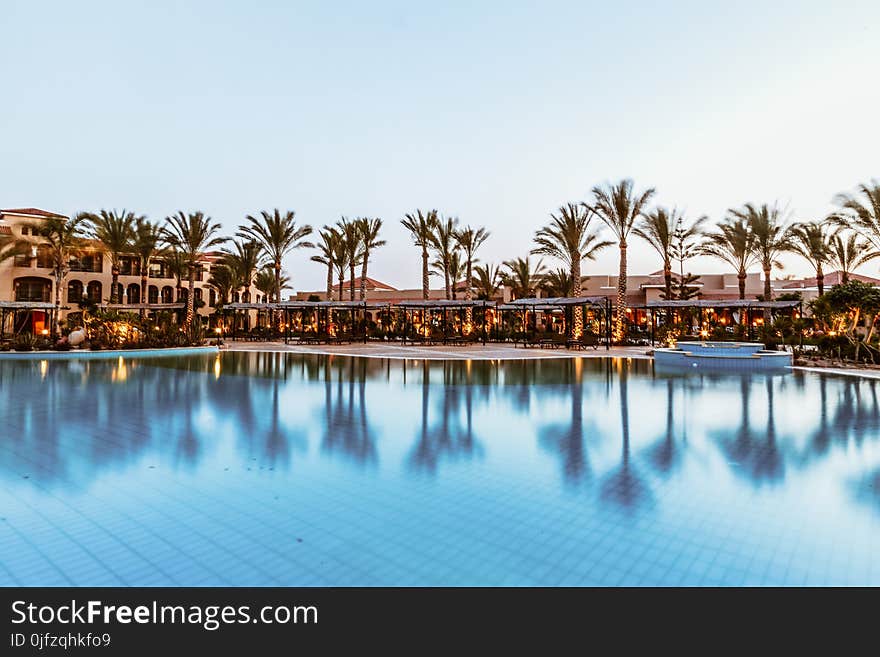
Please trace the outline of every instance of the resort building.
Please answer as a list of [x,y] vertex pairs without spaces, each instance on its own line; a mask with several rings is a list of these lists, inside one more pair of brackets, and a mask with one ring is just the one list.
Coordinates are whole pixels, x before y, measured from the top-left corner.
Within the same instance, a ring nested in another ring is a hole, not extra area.
[[[0,301],[55,303],[54,279],[48,248],[39,236],[39,228],[49,217],[67,218],[63,215],[34,208],[0,209],[0,234],[34,243],[29,252],[0,262]],[[161,257],[150,261],[146,289],[141,289],[142,280],[139,257],[132,255],[122,257],[118,281],[118,304],[112,307],[122,310],[138,310],[144,305],[151,312],[170,310],[179,311],[186,300],[188,285],[186,278],[178,282]],[[112,282],[112,269],[110,260],[97,242],[85,240],[80,250],[70,256],[69,269],[60,296],[61,304],[60,319],[64,320],[68,314],[80,311],[79,303],[84,297],[100,306],[109,307]],[[216,291],[207,284],[212,268],[220,256],[218,252],[204,253],[195,277],[194,298],[197,313],[206,321],[218,303]],[[48,328],[48,315],[43,309],[16,313],[15,330],[40,334]],[[233,301],[263,302],[262,294],[253,287],[246,291],[235,291]]]

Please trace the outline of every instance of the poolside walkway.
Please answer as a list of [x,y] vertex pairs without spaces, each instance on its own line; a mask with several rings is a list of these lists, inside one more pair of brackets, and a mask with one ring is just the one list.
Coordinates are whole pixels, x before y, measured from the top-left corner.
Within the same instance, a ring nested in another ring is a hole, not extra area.
[[372,357],[377,358],[457,360],[511,360],[526,359],[619,357],[649,359],[646,353],[649,347],[618,347],[580,350],[525,348],[495,343],[466,346],[406,346],[376,342],[366,343],[353,343],[345,345],[308,345],[292,344],[286,345],[282,342],[250,342],[226,341],[222,349],[232,351],[263,351]]

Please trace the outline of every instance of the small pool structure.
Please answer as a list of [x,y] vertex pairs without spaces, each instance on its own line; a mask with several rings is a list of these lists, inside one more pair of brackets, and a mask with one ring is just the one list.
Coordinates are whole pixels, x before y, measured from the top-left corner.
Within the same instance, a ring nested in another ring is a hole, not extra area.
[[765,372],[784,371],[792,365],[792,356],[791,352],[767,350],[762,343],[740,342],[724,342],[702,341],[700,342],[678,342],[674,348],[658,348],[654,350],[654,357],[657,368],[668,370],[675,370],[700,368],[704,369],[733,372]]
[[0,368],[0,585],[173,586],[490,585],[880,585],[880,380],[801,372],[661,374],[649,359],[575,358],[498,361],[391,360],[284,353],[225,352],[148,358],[3,360]]

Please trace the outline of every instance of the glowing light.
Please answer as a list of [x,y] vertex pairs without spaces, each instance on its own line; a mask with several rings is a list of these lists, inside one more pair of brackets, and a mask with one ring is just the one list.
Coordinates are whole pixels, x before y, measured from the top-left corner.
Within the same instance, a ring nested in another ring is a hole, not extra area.
[[705,338],[709,336],[709,332],[707,329],[703,329],[700,331],[700,335]]
[[48,329],[44,329],[41,331],[42,335],[47,335],[49,334],[49,330]]
[[219,379],[220,378],[221,370],[221,361],[219,355],[218,355],[214,363],[214,368],[215,379]]
[[46,360],[41,360],[40,363],[40,369],[41,379],[45,379],[46,376],[48,371],[48,361]]

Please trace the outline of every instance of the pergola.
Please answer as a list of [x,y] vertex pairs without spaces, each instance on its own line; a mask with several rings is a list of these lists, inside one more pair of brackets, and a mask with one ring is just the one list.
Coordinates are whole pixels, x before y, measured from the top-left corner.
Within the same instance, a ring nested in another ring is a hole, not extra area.
[[645,307],[650,314],[651,338],[652,346],[655,341],[654,335],[656,310],[675,310],[688,309],[699,310],[701,327],[704,322],[704,315],[706,310],[738,310],[743,313],[747,324],[748,336],[751,340],[752,334],[752,310],[768,310],[773,311],[798,309],[802,317],[802,300],[764,301],[745,299],[713,300],[695,299],[693,300],[661,300],[648,302]]
[[484,314],[482,323],[481,340],[485,344],[487,337],[487,331],[486,310],[496,307],[496,302],[488,300],[446,299],[439,299],[435,300],[406,300],[397,302],[394,306],[404,311],[404,323],[403,344],[407,343],[410,326],[416,328],[415,315],[419,310],[422,314],[422,321],[419,327],[418,338],[408,340],[412,342],[422,342],[426,339],[431,339],[430,329],[422,329],[427,323],[425,313],[432,313],[439,310],[442,314],[441,322],[442,338],[444,342],[466,342],[469,337],[454,333],[454,322],[453,326],[453,332],[450,336],[450,323],[447,315],[447,311],[468,310],[471,314],[474,309],[482,309]]
[[[0,301],[0,338],[4,338],[7,317],[14,317],[17,313],[37,311],[46,312],[50,326],[54,325],[54,316],[57,312],[67,307],[57,307],[54,303],[48,302],[24,301]],[[15,333],[15,325],[11,333]]]
[[[530,310],[536,313],[557,310],[564,310],[566,317],[566,322],[570,321],[571,310],[576,307],[580,307],[584,310],[589,307],[602,309],[603,313],[603,318],[600,324],[604,329],[604,334],[606,349],[610,349],[611,321],[611,299],[606,296],[592,296],[588,297],[561,297],[539,298],[520,298],[498,307],[500,311],[521,311],[527,314]],[[527,322],[524,317],[524,327]]]

